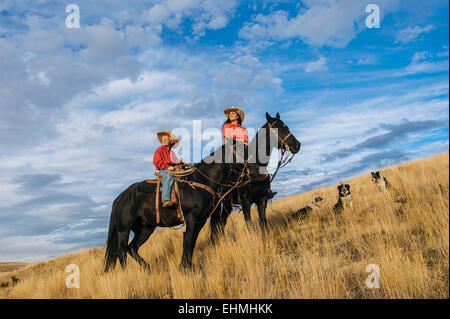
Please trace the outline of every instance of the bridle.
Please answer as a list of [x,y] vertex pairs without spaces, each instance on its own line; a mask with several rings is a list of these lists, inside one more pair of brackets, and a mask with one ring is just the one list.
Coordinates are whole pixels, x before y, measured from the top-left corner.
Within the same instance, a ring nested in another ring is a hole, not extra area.
[[269,185],[270,185],[277,173],[279,169],[285,166],[292,160],[295,155],[295,154],[291,153],[287,144],[286,141],[292,134],[290,131],[283,139],[279,137],[279,136],[275,131],[274,133],[274,129],[273,125],[277,122],[279,121],[275,120],[273,123],[267,122],[267,124],[269,128],[269,135],[274,134],[280,142],[281,156],[280,160],[278,162],[277,167],[275,171],[270,180]]
[[[289,147],[286,142],[286,141],[292,134],[290,131],[282,140],[277,133],[275,135],[280,142],[280,148],[282,152],[282,156],[284,152],[285,151],[289,151]],[[274,124],[279,121],[277,121],[277,120],[272,123],[271,124],[268,120],[267,124],[269,128],[269,133],[273,133],[274,128],[273,125]]]

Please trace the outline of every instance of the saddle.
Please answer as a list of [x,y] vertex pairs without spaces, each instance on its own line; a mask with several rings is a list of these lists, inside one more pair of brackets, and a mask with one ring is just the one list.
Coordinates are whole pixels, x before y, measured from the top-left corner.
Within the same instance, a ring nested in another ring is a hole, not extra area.
[[[178,219],[184,224],[184,219],[181,206],[181,200],[179,191],[178,186],[179,178],[175,178],[174,182],[171,189],[171,202],[176,204],[175,205]],[[160,186],[162,182],[162,178],[161,173],[157,172],[153,174],[158,177],[155,179],[147,180],[144,182],[152,184],[156,184],[156,195],[155,193],[156,198],[155,202],[156,216],[156,223],[159,224],[160,222]]]
[[[213,197],[213,203],[217,195],[213,189],[206,185],[196,182],[186,180],[179,177],[175,177],[174,182],[171,189],[171,199],[172,203],[175,203],[175,207],[164,209],[171,210],[176,210],[177,216],[180,222],[184,224],[184,220],[182,208],[182,202],[180,193],[179,188],[179,183],[185,183],[189,185],[192,189],[200,188],[205,190],[209,192]],[[160,202],[160,187],[163,179],[159,172],[155,172],[154,174],[157,178],[153,179],[145,180],[146,183],[151,184],[156,184],[155,202],[156,218],[156,222],[158,226],[160,222],[160,210],[162,206]],[[143,204],[142,202],[137,213],[141,215],[144,213]],[[140,190],[144,192],[151,192],[154,190],[148,190],[141,187]]]

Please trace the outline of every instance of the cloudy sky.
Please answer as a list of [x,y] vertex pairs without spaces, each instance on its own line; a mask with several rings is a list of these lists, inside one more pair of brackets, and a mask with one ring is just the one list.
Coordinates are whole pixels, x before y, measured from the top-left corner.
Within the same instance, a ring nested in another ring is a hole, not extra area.
[[[265,112],[279,114],[302,144],[301,152],[277,176],[273,189],[284,196],[335,183],[391,164],[422,158],[448,150],[449,90],[449,29],[448,1],[352,0],[257,1],[225,0],[170,0],[24,1],[0,0],[0,261],[39,261],[80,249],[104,245],[112,201],[129,184],[153,176],[152,155],[158,144],[155,132],[179,127],[191,133],[201,120],[201,133],[208,128],[220,127],[224,120],[223,109],[231,105],[242,107],[246,112],[245,126],[256,129],[265,123]],[[380,9],[380,28],[366,28],[366,5],[376,3]],[[66,5],[74,3],[80,8],[80,28],[66,28]],[[189,160],[197,160],[193,152]]]

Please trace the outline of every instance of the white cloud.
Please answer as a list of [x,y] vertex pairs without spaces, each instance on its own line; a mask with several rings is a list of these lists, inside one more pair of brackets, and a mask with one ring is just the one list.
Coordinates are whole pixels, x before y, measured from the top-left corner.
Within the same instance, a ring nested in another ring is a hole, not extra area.
[[448,61],[430,62],[428,62],[424,61],[426,62],[414,63],[410,64],[404,71],[398,74],[395,74],[396,76],[413,74],[422,73],[434,73],[449,70],[449,65]]
[[152,6],[146,13],[146,18],[147,22],[153,25],[163,25],[173,30],[181,31],[180,25],[184,19],[189,19],[193,21],[191,28],[193,34],[185,36],[187,41],[197,41],[200,37],[204,35],[207,29],[215,30],[223,28],[228,24],[230,18],[234,12],[238,3],[236,0],[166,0]]
[[[326,45],[332,47],[341,48],[346,46],[363,28],[363,22],[365,14],[365,6],[371,1],[337,0],[326,0],[322,1],[306,1],[307,8],[299,11],[297,16],[290,18],[288,11],[279,10],[267,15],[259,14],[255,17],[253,22],[245,23],[244,27],[239,31],[239,36],[244,39],[251,40],[260,40],[264,39],[285,40],[292,38],[299,38],[309,45],[320,47]],[[384,14],[388,13],[397,6],[398,1],[379,1],[379,5],[383,7]]]
[[438,52],[436,56],[439,57],[449,57],[449,47],[445,45],[444,44],[443,49],[445,49],[445,51],[439,52]]
[[314,72],[325,71],[328,69],[326,64],[328,59],[323,56],[319,58],[319,60],[312,62],[308,63],[305,69],[305,72]]
[[227,25],[228,21],[228,20],[225,15],[220,15],[216,17],[208,23],[207,27],[214,30],[223,28]]
[[413,64],[415,64],[419,62],[427,59],[431,57],[431,54],[429,52],[425,51],[419,51],[421,52],[416,52],[413,56],[411,62]]
[[399,31],[396,36],[396,43],[406,44],[414,41],[422,34],[426,34],[430,32],[435,29],[434,25],[431,24],[424,27],[414,26],[416,27],[409,27],[405,29]]
[[415,53],[412,58],[410,63],[407,67],[402,70],[394,72],[389,75],[395,77],[399,76],[403,76],[420,73],[435,73],[444,71],[449,70],[449,65],[448,60],[440,61],[432,61],[432,55],[428,52],[424,51],[420,51]]

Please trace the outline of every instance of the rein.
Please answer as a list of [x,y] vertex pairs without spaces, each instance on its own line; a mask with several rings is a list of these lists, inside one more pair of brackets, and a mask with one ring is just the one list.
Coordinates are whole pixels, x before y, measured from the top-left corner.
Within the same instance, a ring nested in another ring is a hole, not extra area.
[[[215,212],[219,205],[225,197],[235,189],[235,188],[244,186],[250,182],[249,170],[247,166],[247,161],[245,161],[245,163],[241,173],[235,184],[226,192],[222,195],[209,215],[209,217]],[[248,178],[242,185],[242,178],[246,175]],[[245,175],[244,173],[245,169],[247,172]]]
[[[248,183],[249,181],[242,185],[239,184],[242,182],[244,176],[249,176],[247,164],[246,160],[243,167],[243,168],[236,182],[232,184],[227,184],[221,183],[212,179],[202,172],[202,171],[195,167],[195,171],[196,171],[205,178],[211,182],[218,185],[228,187],[239,187],[244,185]],[[247,174],[245,174],[245,171],[247,171]]]
[[[199,169],[193,164],[185,164],[186,166],[190,166],[190,168],[183,172],[169,172],[169,174],[175,177],[184,177],[193,174],[195,171],[211,182],[221,186],[229,187],[231,188],[221,196],[218,201],[209,215],[209,217],[214,213],[219,205],[228,194],[235,189],[243,186],[250,182],[250,175],[249,170],[247,165],[247,161],[244,161],[243,167],[237,180],[233,184],[229,184],[221,183],[212,179]],[[188,183],[194,190],[196,186],[208,191],[213,197],[221,195],[216,192],[208,186],[201,184],[201,183],[183,180],[180,181]],[[244,177],[248,177],[246,181],[244,181]]]

